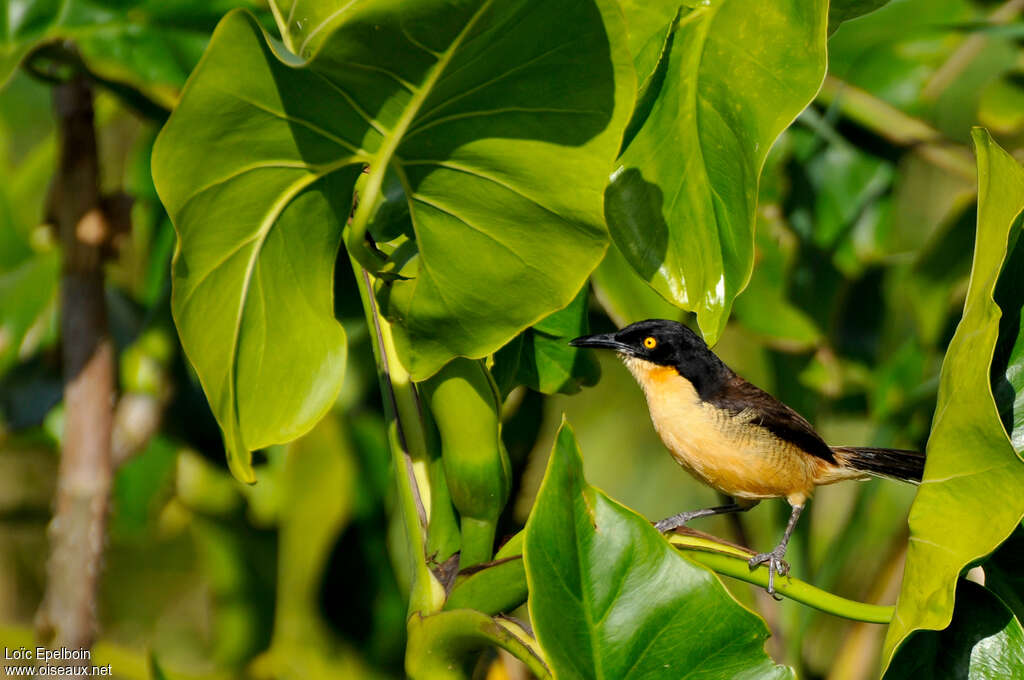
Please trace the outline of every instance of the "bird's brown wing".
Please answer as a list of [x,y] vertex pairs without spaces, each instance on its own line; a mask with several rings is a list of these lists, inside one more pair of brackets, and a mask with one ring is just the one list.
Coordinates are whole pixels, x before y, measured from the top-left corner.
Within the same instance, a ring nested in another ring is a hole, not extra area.
[[733,375],[723,383],[720,389],[708,401],[717,407],[738,414],[746,410],[755,412],[749,421],[764,428],[780,439],[790,442],[809,454],[834,464],[837,462],[831,449],[807,420],[794,410],[761,389],[737,375]]

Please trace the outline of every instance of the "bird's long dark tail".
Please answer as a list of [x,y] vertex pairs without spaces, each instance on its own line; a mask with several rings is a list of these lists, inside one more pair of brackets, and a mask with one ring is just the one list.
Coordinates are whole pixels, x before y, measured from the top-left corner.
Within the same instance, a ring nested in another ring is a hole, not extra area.
[[874,476],[880,476],[916,484],[921,482],[925,463],[925,454],[914,451],[866,447],[834,447],[833,451],[837,459],[843,466],[864,472]]

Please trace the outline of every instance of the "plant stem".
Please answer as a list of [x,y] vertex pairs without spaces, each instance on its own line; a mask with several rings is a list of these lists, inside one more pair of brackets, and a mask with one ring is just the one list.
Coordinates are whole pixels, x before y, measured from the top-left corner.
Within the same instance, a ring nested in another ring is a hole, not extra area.
[[112,406],[114,395],[114,350],[107,327],[102,262],[111,229],[100,205],[99,174],[91,89],[84,77],[78,76],[54,89],[59,133],[59,164],[49,200],[49,214],[58,227],[63,254],[60,319],[63,361],[65,418],[62,454],[58,471],[56,507],[49,529],[50,545],[46,591],[36,620],[40,637],[54,647],[89,648],[96,636],[96,597],[105,538],[107,511],[112,476],[111,459]]
[[831,76],[827,76],[817,97],[818,101],[827,106],[836,106],[844,116],[893,144],[900,146],[914,147],[921,156],[930,162],[970,181],[973,185],[976,181],[976,172],[970,152],[963,146],[947,141],[940,132],[921,120],[908,115],[884,101],[857,87]]
[[[768,580],[767,568],[762,565],[753,570],[749,569],[747,561],[754,553],[728,544],[721,543],[697,534],[679,534],[669,536],[669,541],[689,558],[719,573],[767,588]],[[892,619],[894,607],[869,604],[846,599],[815,587],[805,582],[787,576],[775,579],[775,589],[779,594],[816,609],[844,618],[871,623],[887,623]]]
[[545,680],[552,676],[544,661],[538,643],[520,626],[512,620],[500,618],[496,619],[471,609],[457,609],[424,617],[414,613],[410,620],[406,673],[414,680],[465,680],[469,677],[464,667],[465,660],[479,650],[494,645],[506,650],[525,664],[536,677]]
[[427,469],[428,460],[423,419],[414,385],[397,357],[389,324],[380,313],[373,292],[373,277],[350,255],[368,326],[374,339],[373,346],[383,400],[389,445],[391,449],[400,510],[406,537],[406,545],[413,567],[408,612],[432,613],[440,610],[444,602],[444,588],[434,576],[427,564],[426,545],[427,509],[430,505]]

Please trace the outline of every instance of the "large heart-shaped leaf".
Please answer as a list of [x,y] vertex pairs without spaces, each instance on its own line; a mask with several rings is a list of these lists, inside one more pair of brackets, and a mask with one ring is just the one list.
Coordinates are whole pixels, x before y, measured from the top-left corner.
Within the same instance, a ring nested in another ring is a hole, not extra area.
[[223,14],[233,8],[241,6],[256,8],[261,3],[247,0],[9,0],[0,14],[0,49],[0,89],[26,54],[41,43],[62,40],[73,40],[91,72],[103,78],[130,85],[168,108],[172,107],[178,91],[205,48],[211,30]]
[[[484,356],[532,323],[569,303],[607,246],[600,209],[603,186],[631,103],[632,71],[621,42],[621,18],[610,0],[550,4],[537,0],[394,3],[384,0],[366,0],[316,14],[325,27],[283,32],[291,44],[304,44],[302,62],[264,34],[252,16],[237,11],[222,21],[154,150],[154,178],[181,238],[174,271],[174,311],[186,352],[195,365],[224,430],[235,468],[244,474],[248,450],[301,435],[322,414],[339,389],[344,339],[330,312],[330,281],[341,223],[350,215],[352,183],[364,166],[369,166],[350,228],[350,252],[365,264],[378,265],[363,239],[389,173],[399,178],[413,224],[415,253],[402,272],[409,276],[382,292],[402,357],[416,380],[427,377],[454,355]],[[572,177],[573,191],[565,191],[554,177]],[[307,6],[297,8],[303,23]]]
[[[334,200],[344,205],[362,158],[355,144],[325,131],[317,122],[341,119],[348,101],[340,94],[303,97],[301,88],[319,89],[323,82],[313,73],[294,72],[270,51],[254,18],[237,11],[223,20],[172,117],[159,136],[153,154],[153,179],[178,232],[179,242],[174,264],[172,307],[184,350],[195,367],[224,434],[229,463],[237,477],[252,482],[248,451],[292,439],[307,431],[322,416],[340,391],[345,357],[345,335],[333,316],[332,277],[341,224]],[[304,117],[287,113],[287,106],[300,99],[313,102]],[[291,85],[283,92],[275,87],[278,80]]]
[[558,678],[670,679],[687,678],[793,678],[791,670],[775,665],[762,648],[769,633],[763,621],[737,603],[712,573],[687,561],[643,518],[587,484],[583,476],[581,456],[570,427],[564,423],[558,433],[545,476],[526,527],[525,558],[531,622],[553,670]]
[[[395,154],[378,154],[367,185],[373,191],[373,171],[390,163],[404,183],[419,253],[400,270],[409,280],[394,281],[382,294],[385,312],[396,324],[396,346],[415,380],[426,378],[453,356],[481,357],[496,350],[519,332],[569,303],[600,260],[608,241],[600,208],[607,175],[619,143],[635,90],[632,68],[625,50],[620,12],[612,2],[552,2],[480,3],[470,33],[450,50],[452,57],[418,111],[409,110],[410,129],[395,134]],[[555,178],[571,178],[571,191]],[[353,223],[354,235],[361,224],[358,210]]]
[[754,222],[759,176],[768,151],[780,133],[813,98],[825,74],[826,2],[799,0],[763,4],[754,12],[745,0],[714,0],[682,11],[669,30],[656,74],[645,91],[637,113],[645,119],[631,121],[630,130],[636,132],[619,160],[606,197],[605,211],[613,238],[635,270],[665,298],[697,314],[699,326],[710,343],[717,340],[735,297],[748,282],[752,268]]
[[992,297],[1006,256],[1011,228],[1020,229],[1018,220],[1024,205],[1024,170],[980,128],[973,133],[978,161],[979,185],[978,226],[972,275],[962,318],[943,362],[937,406],[928,445],[925,475],[909,516],[911,534],[903,582],[895,616],[886,636],[884,659],[891,660],[897,646],[915,630],[944,628],[951,620],[957,576],[967,564],[989,553],[1007,537],[1024,517],[1024,466],[1014,450],[1000,420],[990,382],[990,367],[1000,328],[1000,309]]

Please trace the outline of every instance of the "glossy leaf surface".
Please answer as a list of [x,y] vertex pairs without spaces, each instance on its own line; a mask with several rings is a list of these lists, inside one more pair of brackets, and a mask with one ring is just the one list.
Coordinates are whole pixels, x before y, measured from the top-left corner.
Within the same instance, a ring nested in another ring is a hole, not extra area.
[[1024,677],[1024,632],[1019,621],[1001,600],[983,587],[967,580],[960,584],[952,625],[940,632],[922,631],[914,634],[898,652],[885,676],[885,680],[895,680],[925,678],[969,678],[973,680],[997,680]]
[[634,269],[663,296],[682,308],[696,312],[701,329],[709,343],[717,340],[736,296],[748,282],[753,262],[753,231],[759,176],[767,153],[779,134],[813,98],[825,73],[826,11],[824,2],[793,1],[766,5],[751,13],[748,2],[720,0],[683,10],[668,35],[658,69],[664,69],[663,78],[652,80],[630,128],[632,136],[614,171],[604,207],[613,238]]
[[762,620],[735,602],[715,576],[685,559],[643,518],[587,484],[583,477],[581,456],[571,429],[563,422],[526,529],[525,556],[531,621],[538,639],[547,654],[551,668],[559,678],[700,678],[705,679],[731,677],[792,678],[791,670],[775,665],[763,650],[768,631]]
[[[569,4],[466,2],[454,7],[440,1],[401,5],[382,1],[353,4],[328,22],[303,51],[309,61],[301,62],[265,37],[251,16],[237,12],[224,19],[154,151],[155,180],[182,239],[175,269],[175,312],[186,350],[198,370],[237,459],[244,461],[245,451],[299,435],[313,424],[340,387],[341,333],[330,314],[329,283],[341,222],[350,215],[352,183],[364,166],[369,166],[352,229],[365,227],[390,172],[400,180],[415,231],[414,252],[401,271],[406,277],[381,292],[402,359],[417,380],[428,376],[455,355],[488,355],[531,323],[568,304],[607,245],[600,210],[601,194],[628,110],[632,81],[627,56],[615,54],[608,34],[622,31],[615,6],[582,1]],[[574,191],[566,192],[550,178],[572,176]],[[567,23],[576,27],[571,34],[556,28]]]
[[999,418],[990,383],[990,365],[1000,329],[1000,311],[992,296],[1006,256],[1010,231],[1024,206],[1024,170],[980,128],[973,132],[978,159],[979,205],[974,265],[963,316],[943,362],[937,407],[927,448],[927,462],[923,481],[910,512],[909,522],[911,533],[904,576],[896,614],[886,636],[884,659],[890,660],[897,646],[915,630],[944,628],[951,620],[957,576],[968,563],[991,552],[1012,532],[1024,515],[1024,501],[1019,490],[1024,487],[1024,465],[1014,450]]

